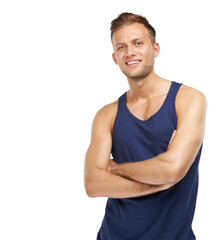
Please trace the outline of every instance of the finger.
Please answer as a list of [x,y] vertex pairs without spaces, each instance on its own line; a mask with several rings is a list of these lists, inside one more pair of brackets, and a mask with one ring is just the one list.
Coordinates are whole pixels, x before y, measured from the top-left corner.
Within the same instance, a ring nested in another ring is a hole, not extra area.
[[175,135],[176,131],[176,130],[174,130],[171,138],[172,140]]
[[176,131],[177,130],[174,130],[169,143],[169,146],[171,142],[175,135]]

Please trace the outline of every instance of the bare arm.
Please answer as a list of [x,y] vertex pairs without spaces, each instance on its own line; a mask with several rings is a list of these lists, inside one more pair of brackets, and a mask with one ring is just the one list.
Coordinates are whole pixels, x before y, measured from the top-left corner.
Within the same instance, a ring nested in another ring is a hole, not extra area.
[[153,184],[163,184],[176,183],[184,177],[192,164],[198,152],[203,140],[205,128],[205,124],[207,103],[204,95],[198,91],[194,91],[191,89],[184,89],[180,96],[178,103],[177,118],[178,120],[176,133],[167,151],[151,159],[139,162],[132,163],[114,164],[111,160],[108,170],[113,173],[122,176],[144,183]]
[[86,155],[85,160],[84,177],[85,189],[89,197],[101,197],[120,198],[124,198],[141,196],[150,194],[158,192],[166,189],[172,186],[171,184],[154,185],[146,184],[142,183],[119,176],[108,172],[108,164],[109,162],[112,144],[111,123],[113,119],[113,114],[110,114],[111,110],[113,113],[113,106],[107,105],[98,112],[95,117],[92,126],[91,141],[88,149]]

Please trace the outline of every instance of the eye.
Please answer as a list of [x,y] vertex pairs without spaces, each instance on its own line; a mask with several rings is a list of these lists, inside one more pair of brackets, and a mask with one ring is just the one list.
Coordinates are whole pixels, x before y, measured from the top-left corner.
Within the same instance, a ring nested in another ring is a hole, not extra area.
[[126,47],[123,46],[120,46],[119,45],[118,50],[122,50]]
[[143,44],[141,42],[137,42],[136,44],[137,46],[141,46]]

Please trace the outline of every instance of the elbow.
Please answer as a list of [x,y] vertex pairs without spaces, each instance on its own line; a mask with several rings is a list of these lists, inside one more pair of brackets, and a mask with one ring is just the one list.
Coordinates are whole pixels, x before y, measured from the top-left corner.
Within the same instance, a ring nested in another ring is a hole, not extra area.
[[183,179],[186,174],[186,172],[184,172],[184,170],[178,167],[175,167],[171,168],[168,175],[168,179],[169,183],[174,185],[180,181],[182,179]]
[[85,191],[88,197],[92,198],[93,196],[91,188],[89,184],[87,183],[85,183]]
[[85,190],[88,197],[93,198],[97,197],[95,193],[94,188],[92,186],[93,184],[91,182],[87,181],[85,181]]
[[86,181],[85,182],[85,189],[87,196],[91,198],[102,197],[101,191],[99,191],[99,187],[97,183],[95,182],[97,181],[90,180],[90,181],[88,180]]
[[168,179],[168,183],[174,185],[179,182],[182,178],[178,173],[170,173],[170,176],[166,179]]
[[[167,180],[169,183],[174,185],[184,178],[187,172],[186,169],[184,162],[185,162],[184,160],[177,156],[177,153],[175,156],[171,154],[170,161],[168,161],[166,166],[167,172]],[[178,162],[177,158],[180,159]]]

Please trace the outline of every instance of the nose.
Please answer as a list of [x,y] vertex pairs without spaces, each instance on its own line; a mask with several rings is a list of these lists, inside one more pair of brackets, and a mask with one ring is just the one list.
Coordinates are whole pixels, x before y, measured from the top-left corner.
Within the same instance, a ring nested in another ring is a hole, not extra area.
[[135,48],[132,46],[128,46],[127,48],[126,55],[127,57],[131,57],[136,55]]

